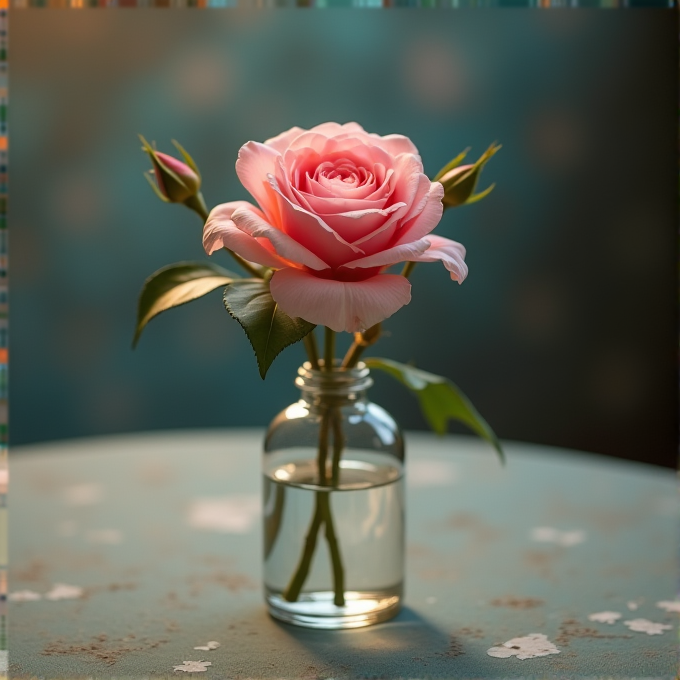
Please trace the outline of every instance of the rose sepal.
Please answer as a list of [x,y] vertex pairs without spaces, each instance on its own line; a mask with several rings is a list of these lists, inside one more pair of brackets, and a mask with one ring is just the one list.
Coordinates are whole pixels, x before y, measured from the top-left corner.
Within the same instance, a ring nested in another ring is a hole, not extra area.
[[418,399],[421,410],[431,428],[439,435],[446,434],[448,420],[455,420],[464,424],[476,434],[488,442],[496,451],[502,463],[505,463],[505,456],[499,440],[492,429],[461,390],[449,379],[388,359],[371,357],[363,360],[368,368],[380,370],[387,373],[409,389]]
[[479,201],[490,193],[496,184],[493,184],[482,192],[474,193],[482,170],[485,165],[496,152],[501,149],[501,145],[493,143],[480,157],[474,164],[460,165],[461,154],[443,168],[436,176],[435,181],[439,181],[444,186],[444,196],[442,200],[445,209],[473,203]]
[[148,277],[144,283],[138,300],[137,321],[132,346],[136,346],[144,328],[151,319],[168,309],[182,305],[240,278],[238,275],[210,262],[181,262],[161,268]]
[[271,296],[269,280],[255,279],[242,279],[232,282],[224,288],[223,301],[228,312],[242,327],[254,351],[261,379],[265,379],[268,370],[276,357],[285,348],[301,340],[317,326],[302,319],[285,314]]
[[183,157],[185,163],[195,172],[199,179],[203,179],[199,169],[197,165],[193,159],[190,155],[180,144],[180,143],[173,139],[171,141]]
[[142,150],[147,153],[153,165],[153,169],[144,175],[156,194],[163,202],[182,203],[195,210],[196,197],[200,196],[201,176],[195,163],[186,151],[174,139],[173,142],[184,158],[184,162],[157,151],[143,136],[138,135],[143,144]]
[[467,154],[470,150],[470,146],[460,153],[439,170],[439,171],[435,176],[432,181],[440,181],[441,177],[460,165],[465,158]]

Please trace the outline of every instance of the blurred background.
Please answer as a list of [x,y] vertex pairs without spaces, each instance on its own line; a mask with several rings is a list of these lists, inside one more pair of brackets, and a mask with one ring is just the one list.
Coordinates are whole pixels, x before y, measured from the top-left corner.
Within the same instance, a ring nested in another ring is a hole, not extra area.
[[[168,153],[174,137],[194,156],[203,174],[207,205],[250,197],[237,180],[234,165],[239,147],[248,140],[261,141],[291,127],[356,120],[370,132],[406,134],[416,143],[430,176],[466,146],[474,159],[494,140],[504,146],[485,169],[479,189],[495,181],[496,189],[482,203],[448,211],[436,231],[466,245],[470,277],[459,287],[439,265],[418,266],[413,274],[413,302],[384,324],[388,333],[370,354],[390,357],[450,377],[463,389],[500,437],[555,445],[670,466],[676,463],[677,435],[676,187],[677,107],[677,36],[673,10],[538,10],[250,11],[236,9],[103,11],[15,10],[10,13],[10,444],[131,431],[195,427],[262,426],[297,397],[293,374],[305,357],[299,344],[279,355],[264,383],[259,377],[253,353],[240,327],[223,309],[220,290],[152,320],[135,351],[131,349],[138,292],[147,275],[168,263],[204,259],[199,218],[182,206],[161,204],[141,175],[150,165],[136,137],[139,132]],[[380,374],[370,394],[407,428],[426,429],[414,398]],[[212,258],[231,268],[227,253]]]

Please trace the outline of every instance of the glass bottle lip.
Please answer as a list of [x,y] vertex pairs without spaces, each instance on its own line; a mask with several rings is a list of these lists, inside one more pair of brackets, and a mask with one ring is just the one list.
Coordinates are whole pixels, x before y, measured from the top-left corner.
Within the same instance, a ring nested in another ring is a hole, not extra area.
[[[362,362],[358,362],[355,367],[348,369],[339,369],[340,361],[336,359],[336,369],[330,372],[312,369],[310,362],[305,362],[298,370],[298,375],[295,380],[295,384],[304,392],[312,392],[330,395],[347,395],[363,391],[369,388],[373,383],[369,368]],[[323,366],[323,360],[319,361]]]

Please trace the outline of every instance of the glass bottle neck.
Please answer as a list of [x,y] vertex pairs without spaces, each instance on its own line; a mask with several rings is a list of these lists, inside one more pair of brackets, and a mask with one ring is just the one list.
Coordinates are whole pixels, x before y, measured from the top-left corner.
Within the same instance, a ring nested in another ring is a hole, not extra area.
[[333,403],[366,400],[366,391],[373,383],[369,370],[362,361],[356,367],[349,369],[340,369],[338,365],[333,371],[313,370],[309,362],[305,362],[299,369],[295,384],[300,388],[302,399],[308,403],[315,404],[324,402]]

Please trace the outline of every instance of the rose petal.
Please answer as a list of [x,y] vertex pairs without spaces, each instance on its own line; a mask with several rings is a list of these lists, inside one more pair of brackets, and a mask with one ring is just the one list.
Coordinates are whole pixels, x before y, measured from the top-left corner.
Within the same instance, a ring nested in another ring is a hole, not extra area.
[[278,201],[281,229],[294,240],[303,245],[331,267],[341,266],[344,262],[357,258],[357,254],[364,254],[363,250],[350,244],[328,226],[321,217],[317,216],[291,201],[282,193],[275,178],[270,174],[269,179]]
[[267,178],[269,173],[274,173],[280,155],[273,147],[251,141],[240,148],[235,168],[240,181],[257,202],[268,220],[276,223],[278,218],[277,209],[277,203]]
[[236,210],[249,211],[257,217],[259,210],[245,201],[237,201],[216,206],[210,213],[204,227],[203,236],[203,244],[208,256],[224,246],[249,261],[270,267],[277,267],[288,266],[287,262],[266,248],[254,238],[237,227],[231,218]]
[[426,198],[430,183],[429,179],[422,173],[422,165],[418,157],[403,155],[397,159],[397,165],[395,169],[395,178],[405,177],[407,180],[398,181],[391,194],[390,204],[403,203],[406,207],[394,215],[391,221],[387,222],[380,228],[354,242],[369,254],[375,253],[386,245],[389,239],[382,238],[377,242],[372,241],[391,225],[398,218],[402,224],[416,215],[425,208],[427,202]]
[[431,245],[429,240],[421,239],[415,242],[399,245],[347,263],[343,266],[351,269],[358,268],[368,268],[378,266],[390,266],[397,263],[407,261],[417,261],[420,257]]
[[[363,245],[367,237],[376,236],[385,231],[396,222],[406,207],[404,203],[398,203],[385,209],[366,209],[327,215],[323,216],[324,222],[348,242],[357,245],[360,241]],[[394,230],[385,235],[384,246],[389,242]],[[361,249],[365,251],[364,245]]]
[[356,199],[333,196],[331,197],[320,196],[293,188],[293,192],[301,205],[323,217],[330,214],[341,214],[354,211],[373,210],[379,210],[383,208],[385,203],[385,199],[367,200],[369,199]]
[[437,225],[440,221],[443,213],[443,208],[442,199],[444,195],[444,187],[438,182],[432,182],[429,186],[424,200],[424,204],[414,218],[405,220],[402,226],[397,244],[401,244],[407,241],[412,241],[417,240],[429,234]]
[[275,272],[270,284],[271,293],[281,310],[293,317],[300,317],[311,323],[327,326],[335,331],[358,332],[366,329],[387,318],[410,301],[410,284],[402,275],[380,274],[363,281],[347,282],[319,278],[303,270],[288,268]]
[[429,241],[431,245],[423,254],[414,259],[414,261],[421,262],[432,262],[441,260],[445,267],[450,273],[451,279],[462,283],[468,275],[468,268],[464,260],[466,251],[463,245],[459,243],[443,237],[430,234],[424,240]]
[[409,138],[398,134],[392,134],[381,137],[373,133],[369,133],[369,137],[376,140],[376,143],[389,153],[395,156],[404,153],[419,155],[418,149],[416,147]]
[[264,144],[271,147],[281,154],[283,154],[293,140],[305,131],[304,129],[297,127],[293,127],[293,128],[265,141]]
[[379,266],[389,266],[403,261],[430,262],[441,260],[445,267],[450,273],[452,279],[462,283],[468,273],[468,268],[464,261],[465,249],[460,243],[438,236],[431,234],[415,242],[398,245],[363,258],[348,262],[343,266],[352,269],[359,267],[364,268]]
[[233,223],[242,231],[255,238],[265,238],[270,242],[278,255],[293,263],[304,265],[315,270],[320,270],[328,268],[327,264],[312,252],[286,234],[269,224],[252,210],[246,208],[234,211],[232,218]]
[[344,133],[351,133],[358,132],[366,134],[362,126],[355,122],[351,122],[343,124],[339,124],[334,122],[327,122],[311,128],[310,132],[314,132],[326,135],[338,135]]

